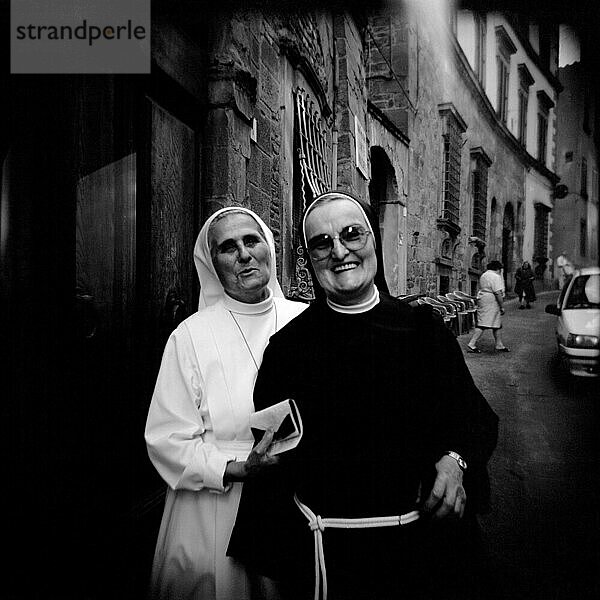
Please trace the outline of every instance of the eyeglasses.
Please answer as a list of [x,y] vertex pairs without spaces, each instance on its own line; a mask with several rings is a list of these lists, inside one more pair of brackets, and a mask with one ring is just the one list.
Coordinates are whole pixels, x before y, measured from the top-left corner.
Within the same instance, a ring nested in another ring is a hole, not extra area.
[[371,233],[360,226],[355,225],[351,225],[343,228],[338,235],[332,236],[325,234],[318,235],[312,238],[307,242],[308,252],[313,260],[319,261],[329,257],[334,246],[334,240],[338,239],[343,246],[350,251],[354,251],[362,249],[366,244],[368,237]]

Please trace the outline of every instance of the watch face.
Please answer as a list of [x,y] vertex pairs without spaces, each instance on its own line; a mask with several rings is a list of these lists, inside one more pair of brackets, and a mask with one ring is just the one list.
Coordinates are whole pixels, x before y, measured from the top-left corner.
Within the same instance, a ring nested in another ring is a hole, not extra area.
[[456,460],[459,466],[462,470],[466,470],[467,468],[467,464],[466,462],[458,453],[450,451],[447,454]]

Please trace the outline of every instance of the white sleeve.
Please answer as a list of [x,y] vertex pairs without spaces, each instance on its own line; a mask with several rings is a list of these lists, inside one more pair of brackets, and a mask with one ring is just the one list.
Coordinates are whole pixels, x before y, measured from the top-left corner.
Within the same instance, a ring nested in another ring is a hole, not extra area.
[[500,292],[504,293],[504,281],[502,276],[498,274],[490,281],[491,288],[494,293],[496,293]]
[[204,443],[205,426],[199,409],[203,391],[203,379],[198,367],[190,335],[186,327],[182,326],[171,334],[165,348],[146,423],[145,438],[150,459],[161,476],[172,489],[184,489],[197,491],[206,488],[216,492],[222,492],[228,490],[223,485],[223,477],[227,462],[235,459],[234,455],[221,452],[213,443]]

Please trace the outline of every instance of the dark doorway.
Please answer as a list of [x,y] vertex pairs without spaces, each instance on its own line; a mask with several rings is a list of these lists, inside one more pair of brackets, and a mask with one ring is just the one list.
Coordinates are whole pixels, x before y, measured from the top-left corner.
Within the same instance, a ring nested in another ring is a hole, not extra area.
[[371,179],[369,183],[369,200],[378,218],[381,239],[383,247],[384,269],[387,283],[391,293],[395,295],[405,293],[406,289],[406,245],[405,241],[406,233],[406,207],[401,199],[393,165],[383,148],[375,146],[371,148]]
[[502,263],[504,267],[504,277],[507,290],[511,288],[513,276],[514,234],[514,211],[511,203],[507,203],[504,211],[502,235]]
[[[82,77],[20,79],[10,110],[11,135],[3,169],[2,208],[8,231],[4,270],[11,291],[2,308],[7,317],[11,357],[8,395],[14,463],[7,475],[21,496],[7,532],[13,563],[6,582],[10,598],[48,597],[127,600],[144,597],[161,510],[162,483],[148,462],[143,437],[145,419],[162,349],[171,330],[193,310],[198,288],[191,253],[199,223],[200,123],[204,109],[173,81],[158,72],[150,78]],[[24,582],[31,574],[31,547],[35,547],[35,592]]]

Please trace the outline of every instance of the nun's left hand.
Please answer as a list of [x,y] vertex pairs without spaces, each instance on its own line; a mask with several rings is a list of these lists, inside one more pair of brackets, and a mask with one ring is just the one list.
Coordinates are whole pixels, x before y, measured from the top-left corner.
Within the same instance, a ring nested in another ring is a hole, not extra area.
[[279,464],[279,456],[271,456],[268,452],[273,440],[274,433],[271,428],[265,431],[259,443],[254,447],[245,461],[232,461],[227,463],[223,479],[224,485],[233,482],[244,481],[256,477],[261,474],[267,469]]
[[433,514],[433,518],[445,518],[453,516],[460,518],[463,516],[466,503],[466,494],[462,485],[463,473],[456,460],[445,454],[436,464],[437,475],[431,492],[424,505],[424,510]]

